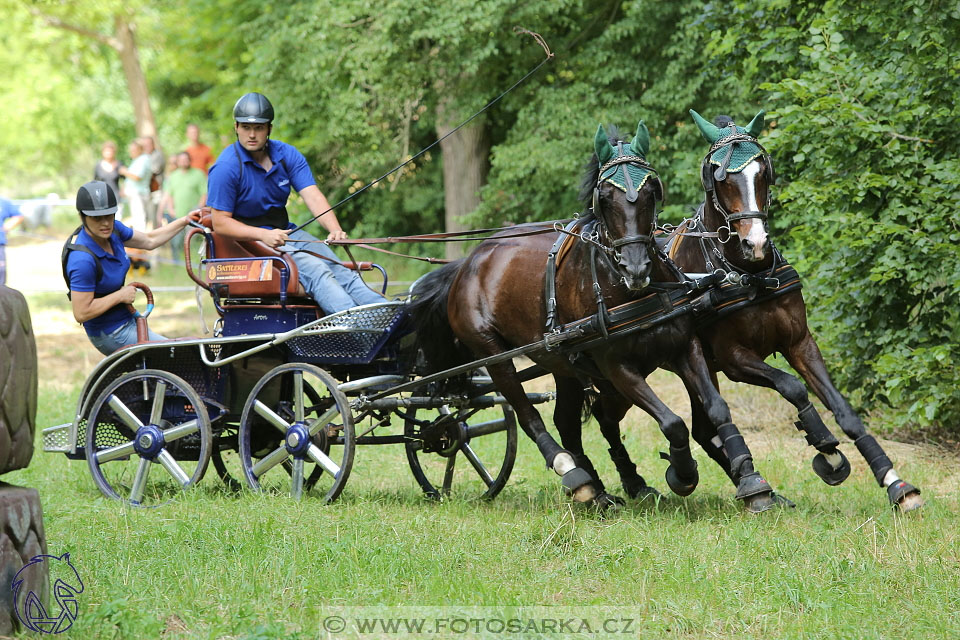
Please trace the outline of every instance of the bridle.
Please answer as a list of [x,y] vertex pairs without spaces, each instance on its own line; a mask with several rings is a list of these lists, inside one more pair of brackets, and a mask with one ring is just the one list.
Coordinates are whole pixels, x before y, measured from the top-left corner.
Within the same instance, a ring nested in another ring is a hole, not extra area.
[[[653,247],[658,218],[656,208],[652,217],[650,231],[646,234],[627,235],[611,241],[609,229],[602,214],[600,204],[600,188],[604,182],[620,187],[611,181],[613,174],[603,178],[605,172],[620,165],[634,165],[650,172],[657,182],[657,187],[659,195],[658,201],[662,202],[663,187],[658,174],[654,168],[641,156],[623,154],[623,142],[618,142],[617,147],[621,154],[600,167],[596,184],[594,188],[591,210],[597,221],[598,228],[593,239],[584,238],[602,250],[608,256],[619,262],[622,258],[619,248],[632,244],[645,244]],[[636,202],[639,196],[639,191],[635,186],[628,170],[625,166],[623,172],[624,177],[626,198],[629,203]],[[601,237],[610,244],[600,242]]]
[[[704,157],[701,164],[701,180],[704,190],[709,196],[716,211],[720,213],[724,221],[724,225],[729,233],[731,223],[744,219],[759,218],[765,222],[768,218],[771,201],[771,191],[770,186],[774,183],[775,177],[771,160],[769,154],[756,138],[746,133],[737,133],[715,141]],[[765,176],[768,184],[766,203],[764,209],[760,211],[751,210],[731,213],[721,204],[718,198],[714,182],[726,180],[728,169],[735,147],[739,143],[751,143],[759,147],[766,169]],[[729,147],[720,165],[715,170],[710,157],[717,151],[725,147]]]

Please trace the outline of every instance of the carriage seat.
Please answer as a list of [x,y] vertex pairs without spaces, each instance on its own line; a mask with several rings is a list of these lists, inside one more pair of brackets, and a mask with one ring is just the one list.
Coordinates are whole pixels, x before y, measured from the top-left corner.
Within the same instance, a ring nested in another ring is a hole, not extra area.
[[[212,281],[214,276],[229,268],[237,269],[243,276],[233,280],[222,280],[217,283],[225,288],[225,298],[275,298],[280,296],[282,266],[275,259],[266,264],[254,262],[222,263],[207,263],[203,275],[208,281]],[[238,241],[226,238],[216,233],[209,233],[212,240],[212,247],[208,245],[209,254],[208,259],[265,258],[279,258],[285,265],[289,277],[286,288],[287,297],[306,298],[296,302],[315,305],[314,301],[309,298],[299,282],[299,274],[297,266],[289,254],[278,251],[259,241]],[[201,218],[200,223],[212,231],[212,215],[207,211]],[[189,243],[185,243],[185,251],[189,252]],[[245,270],[241,267],[251,266]]]

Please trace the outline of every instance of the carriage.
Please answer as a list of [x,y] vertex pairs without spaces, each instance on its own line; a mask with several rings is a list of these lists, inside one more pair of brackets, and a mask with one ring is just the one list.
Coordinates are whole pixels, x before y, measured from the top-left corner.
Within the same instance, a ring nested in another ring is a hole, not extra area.
[[[154,304],[148,287],[135,284],[148,295],[145,315],[137,318],[143,339],[108,356],[97,365],[84,383],[72,422],[43,430],[44,450],[87,461],[95,484],[105,496],[140,506],[157,506],[198,483],[211,463],[229,489],[248,488],[286,492],[296,498],[311,490],[331,502],[339,496],[349,478],[357,444],[402,444],[413,476],[426,495],[437,498],[453,491],[491,499],[505,486],[512,469],[518,445],[514,412],[478,367],[458,370],[450,376],[423,380],[419,373],[414,328],[405,310],[408,298],[361,306],[325,316],[298,288],[297,266],[289,256],[254,242],[233,242],[214,235],[207,220],[188,231],[185,246],[187,274],[211,295],[220,317],[212,337],[146,342],[146,319]],[[202,237],[206,253],[196,272],[190,258],[191,240]],[[531,402],[547,402],[552,393],[529,394]],[[381,269],[385,293],[388,275],[379,266],[367,263],[359,267]]]

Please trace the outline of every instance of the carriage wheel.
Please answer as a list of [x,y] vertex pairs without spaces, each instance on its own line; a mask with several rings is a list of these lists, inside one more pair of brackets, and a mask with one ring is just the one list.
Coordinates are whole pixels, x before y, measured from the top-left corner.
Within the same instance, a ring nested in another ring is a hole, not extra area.
[[189,384],[176,375],[164,371],[148,369],[128,372],[110,383],[96,400],[87,419],[86,448],[88,464],[95,483],[104,495],[137,506],[158,506],[167,502],[195,484],[203,476],[210,458],[212,438],[209,416],[202,400]]
[[244,406],[239,429],[239,446],[240,460],[247,485],[258,491],[269,489],[286,492],[296,499],[315,484],[323,491],[327,502],[335,500],[343,489],[351,469],[355,447],[355,434],[350,406],[346,396],[339,390],[336,380],[320,368],[310,364],[290,363],[275,368],[265,375],[252,390]]
[[[211,461],[218,475],[229,491],[236,492],[242,491],[244,474],[240,460],[239,451],[238,425],[228,424],[219,433],[215,434],[211,455]],[[320,465],[311,465],[313,469],[305,480],[303,487],[305,491],[311,490],[325,471]],[[309,405],[318,405],[321,401],[321,396],[313,387],[305,382],[304,390],[308,397]],[[293,410],[289,402],[280,404],[278,413],[288,422],[294,422]],[[320,436],[314,436],[314,442],[325,454],[329,454],[329,442],[325,442]],[[284,469],[292,475],[293,467],[289,460],[283,463]]]
[[[483,491],[479,497],[492,500],[505,485],[514,465],[517,448],[516,418],[512,407],[506,404],[486,411],[503,414],[484,421],[474,418],[481,415],[473,408],[454,413],[447,407],[441,408],[439,417],[431,421],[416,420],[416,408],[405,415],[404,431],[407,441],[405,447],[408,460],[413,475],[427,496],[437,499],[450,494],[456,481],[460,493]],[[458,465],[458,458],[467,460]]]

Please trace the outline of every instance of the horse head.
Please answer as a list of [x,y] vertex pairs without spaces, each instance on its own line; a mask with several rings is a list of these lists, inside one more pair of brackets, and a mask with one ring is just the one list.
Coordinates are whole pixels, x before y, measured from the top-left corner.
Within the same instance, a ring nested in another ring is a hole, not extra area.
[[635,137],[627,143],[616,133],[608,137],[601,124],[595,136],[595,155],[583,186],[592,185],[592,211],[598,222],[597,230],[599,241],[604,247],[623,283],[632,291],[642,290],[650,283],[651,259],[654,245],[653,236],[657,222],[657,203],[663,199],[663,188],[657,173],[646,160],[650,142],[649,133],[644,123],[640,120]]
[[774,181],[773,165],[769,156],[757,139],[764,125],[764,112],[760,111],[746,127],[739,127],[727,116],[717,118],[717,124],[711,124],[691,109],[690,112],[702,135],[712,146],[701,163],[701,180],[707,196],[705,207],[704,222],[711,230],[727,229],[731,237],[734,232],[739,241],[735,246],[723,240],[729,259],[738,262],[756,263],[764,261],[772,252],[767,222],[770,199],[770,188]]

